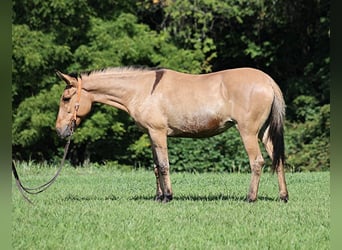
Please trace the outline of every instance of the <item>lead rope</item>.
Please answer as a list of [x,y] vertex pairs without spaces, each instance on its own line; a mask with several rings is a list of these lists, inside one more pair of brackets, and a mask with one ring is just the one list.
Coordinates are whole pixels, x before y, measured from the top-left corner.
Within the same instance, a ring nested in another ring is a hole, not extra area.
[[42,185],[37,187],[31,188],[25,187],[22,183],[18,174],[16,170],[15,163],[16,162],[12,161],[12,172],[14,176],[16,183],[17,186],[24,199],[31,204],[33,204],[33,202],[26,196],[25,192],[29,194],[36,194],[40,193],[44,191],[56,180],[62,169],[64,165],[73,133],[74,133],[74,129],[76,126],[77,112],[79,108],[80,104],[80,98],[82,86],[82,83],[81,78],[77,78],[78,85],[77,88],[77,100],[75,104],[75,109],[72,120],[70,125],[71,127],[71,134],[69,137],[64,149],[64,154],[59,167],[55,174],[49,181]]
[[16,170],[15,163],[16,162],[12,161],[12,172],[13,174],[18,188],[25,200],[31,204],[33,204],[33,202],[26,196],[25,192],[29,194],[36,194],[40,193],[44,191],[50,186],[52,185],[57,178],[61,171],[64,165],[67,154],[71,139],[71,136],[70,136],[65,146],[64,150],[64,154],[59,167],[55,174],[49,181],[42,185],[37,187],[31,188],[25,187],[22,183],[18,174]]

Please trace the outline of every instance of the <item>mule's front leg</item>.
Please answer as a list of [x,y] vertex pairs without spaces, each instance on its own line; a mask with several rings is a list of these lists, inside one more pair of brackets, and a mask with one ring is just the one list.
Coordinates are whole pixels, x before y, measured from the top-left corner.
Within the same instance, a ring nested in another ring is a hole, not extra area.
[[153,155],[155,166],[155,173],[157,180],[157,193],[156,200],[164,202],[168,202],[172,200],[173,196],[170,177],[169,169],[169,165],[167,145],[167,140],[166,133],[159,131],[150,131],[149,135],[151,140]]
[[156,179],[156,195],[155,200],[158,201],[162,201],[163,199],[163,192],[161,188],[159,172],[159,169],[157,165],[155,163],[154,165],[154,171]]

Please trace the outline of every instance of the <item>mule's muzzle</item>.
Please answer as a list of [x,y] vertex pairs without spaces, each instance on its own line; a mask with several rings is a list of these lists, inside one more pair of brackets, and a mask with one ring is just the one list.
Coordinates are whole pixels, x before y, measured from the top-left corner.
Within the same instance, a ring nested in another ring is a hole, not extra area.
[[63,126],[64,127],[57,128],[56,126],[56,131],[59,137],[63,138],[67,138],[67,137],[71,136],[74,130],[75,125],[73,122],[72,124]]

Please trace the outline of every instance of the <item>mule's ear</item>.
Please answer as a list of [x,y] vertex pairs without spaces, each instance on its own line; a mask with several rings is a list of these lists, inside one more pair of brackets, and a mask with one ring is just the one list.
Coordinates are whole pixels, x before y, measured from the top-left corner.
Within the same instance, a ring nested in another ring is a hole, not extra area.
[[63,73],[57,70],[56,69],[56,73],[59,78],[64,81],[67,85],[71,85],[72,86],[77,87],[77,80],[76,78],[69,75]]

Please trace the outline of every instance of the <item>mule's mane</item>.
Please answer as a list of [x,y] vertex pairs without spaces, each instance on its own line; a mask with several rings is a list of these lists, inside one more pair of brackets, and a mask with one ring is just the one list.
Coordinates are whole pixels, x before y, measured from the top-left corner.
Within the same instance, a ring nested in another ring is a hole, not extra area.
[[126,67],[113,67],[96,70],[81,73],[82,76],[91,76],[96,75],[113,74],[132,73],[147,72],[159,70],[161,68],[152,68],[140,66],[130,66]]

